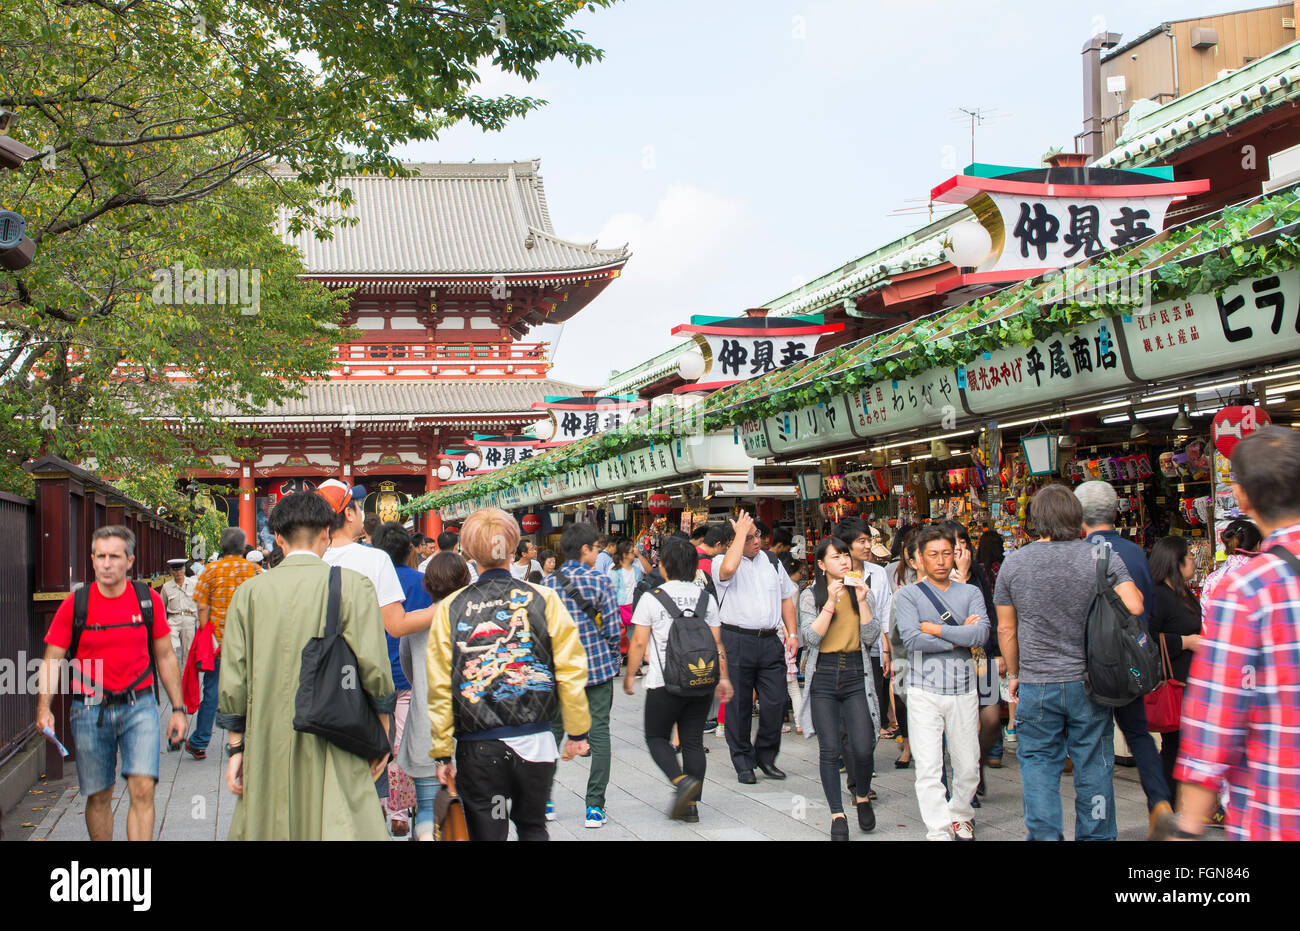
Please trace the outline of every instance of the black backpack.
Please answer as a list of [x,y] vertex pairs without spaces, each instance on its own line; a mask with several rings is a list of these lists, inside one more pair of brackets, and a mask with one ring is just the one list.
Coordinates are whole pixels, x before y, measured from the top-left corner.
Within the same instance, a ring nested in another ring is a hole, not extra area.
[[311,638],[302,650],[299,688],[295,697],[295,712],[292,726],[295,731],[314,734],[347,751],[368,760],[378,759],[392,751],[388,736],[361,685],[358,660],[339,630],[342,573],[340,567],[332,566],[329,572],[325,631],[322,637]]
[[667,640],[666,649],[660,660],[665,686],[670,694],[683,697],[699,697],[711,695],[720,681],[719,651],[711,629],[706,622],[709,593],[702,590],[694,608],[684,612],[661,587],[650,592],[669,614],[673,621]]
[[634,589],[632,605],[634,611],[642,596],[664,584],[665,580],[657,569],[653,569],[648,573],[646,573],[636,585]]
[[[147,583],[132,580],[131,585],[141,609],[142,624],[145,635],[145,650],[149,660],[148,666],[130,685],[118,692],[107,692],[101,683],[93,683],[84,676],[80,678],[88,689],[93,686],[99,689],[105,699],[111,700],[123,697],[132,692],[148,677],[153,676],[152,686],[154,695],[157,700],[157,686],[156,663],[153,651],[152,634],[154,619],[152,590]],[[88,619],[90,588],[95,582],[83,585],[74,592],[72,631],[70,643],[64,658],[69,662],[75,657],[83,632],[88,628]],[[136,624],[113,624],[109,625],[89,625],[91,630],[100,630],[136,626]]]
[[1109,707],[1122,707],[1155,689],[1162,680],[1161,660],[1157,645],[1138,617],[1131,614],[1107,579],[1111,547],[1104,543],[1096,547],[1097,592],[1091,605],[1085,629],[1085,691],[1095,703]]

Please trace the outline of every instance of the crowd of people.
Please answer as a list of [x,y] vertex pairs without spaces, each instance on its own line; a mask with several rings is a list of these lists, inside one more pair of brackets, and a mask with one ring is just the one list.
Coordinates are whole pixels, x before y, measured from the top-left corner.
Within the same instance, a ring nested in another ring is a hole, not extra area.
[[[644,690],[643,743],[664,778],[667,817],[697,823],[706,774],[705,733],[723,735],[738,785],[787,778],[778,764],[784,734],[815,740],[832,841],[850,840],[849,803],[861,834],[875,829],[873,777],[881,744],[899,743],[895,768],[914,768],[916,805],[930,840],[974,840],[986,772],[1016,753],[1028,839],[1064,840],[1060,780],[1073,774],[1076,840],[1116,839],[1114,729],[1122,731],[1146,795],[1149,838],[1194,838],[1216,825],[1243,839],[1300,839],[1300,706],[1295,701],[1300,655],[1300,432],[1268,427],[1241,441],[1232,457],[1235,499],[1247,515],[1222,530],[1228,557],[1194,596],[1192,559],[1182,537],[1163,538],[1148,553],[1116,532],[1117,495],[1107,482],[1045,486],[1031,499],[1034,540],[1010,552],[991,529],[978,534],[952,521],[895,529],[891,538],[856,516],[831,526],[806,560],[786,527],[770,530],[746,513],[664,538],[656,554],[577,522],[562,529],[558,552],[538,549],[503,510],[481,509],[435,540],[362,515],[362,490],[335,479],[280,499],[268,516],[275,558],[249,559],[242,531],[227,529],[216,557],[197,574],[180,559],[160,593],[129,581],[135,539],[126,527],[101,527],[91,539],[95,581],[62,603],[48,632],[36,726],[50,729],[57,662],[76,656],[70,724],[90,837],[112,838],[110,799],[119,767],[130,794],[129,838],[150,838],[161,741],[156,679],[172,703],[167,745],[203,760],[215,726],[226,730],[226,784],[237,797],[231,839],[435,839],[451,799],[462,807],[470,840],[547,838],[557,762],[589,756],[584,826],[606,825],[615,680],[628,696]],[[1109,704],[1094,690],[1085,635],[1097,599],[1108,595],[1159,645],[1169,682],[1185,686],[1180,717],[1152,739],[1145,696]],[[314,679],[308,698],[329,703],[359,690],[348,725],[377,724],[392,752],[359,751],[340,735],[302,722],[307,662],[337,640],[348,650],[341,681]]]

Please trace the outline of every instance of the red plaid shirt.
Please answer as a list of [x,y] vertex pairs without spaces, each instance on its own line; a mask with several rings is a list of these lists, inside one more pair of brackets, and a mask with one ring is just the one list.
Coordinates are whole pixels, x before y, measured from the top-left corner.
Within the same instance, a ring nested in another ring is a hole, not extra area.
[[[1262,555],[1229,572],[1217,588],[1192,665],[1184,697],[1180,752],[1174,779],[1217,791],[1225,779],[1229,786],[1228,829],[1234,840],[1300,840],[1300,579],[1276,556]],[[1280,544],[1300,554],[1300,523],[1271,533],[1261,549]]]

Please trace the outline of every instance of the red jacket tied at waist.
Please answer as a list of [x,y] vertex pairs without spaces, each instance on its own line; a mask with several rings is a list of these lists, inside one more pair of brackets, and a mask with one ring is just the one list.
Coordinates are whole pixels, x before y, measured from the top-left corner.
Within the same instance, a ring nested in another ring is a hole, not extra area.
[[211,672],[215,669],[216,647],[214,634],[215,626],[209,621],[196,635],[191,645],[182,677],[182,696],[187,714],[194,714],[201,704],[202,693],[199,672]]

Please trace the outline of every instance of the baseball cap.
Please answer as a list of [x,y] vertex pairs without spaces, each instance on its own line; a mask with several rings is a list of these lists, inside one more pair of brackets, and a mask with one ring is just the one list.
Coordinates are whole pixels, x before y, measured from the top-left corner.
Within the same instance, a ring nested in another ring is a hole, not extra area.
[[316,487],[315,491],[327,501],[335,513],[343,511],[351,499],[359,502],[365,498],[367,493],[365,487],[359,485],[351,486],[336,479],[329,479]]
[[187,564],[187,559],[183,557],[175,558],[167,560],[168,565],[172,570],[185,568]]

